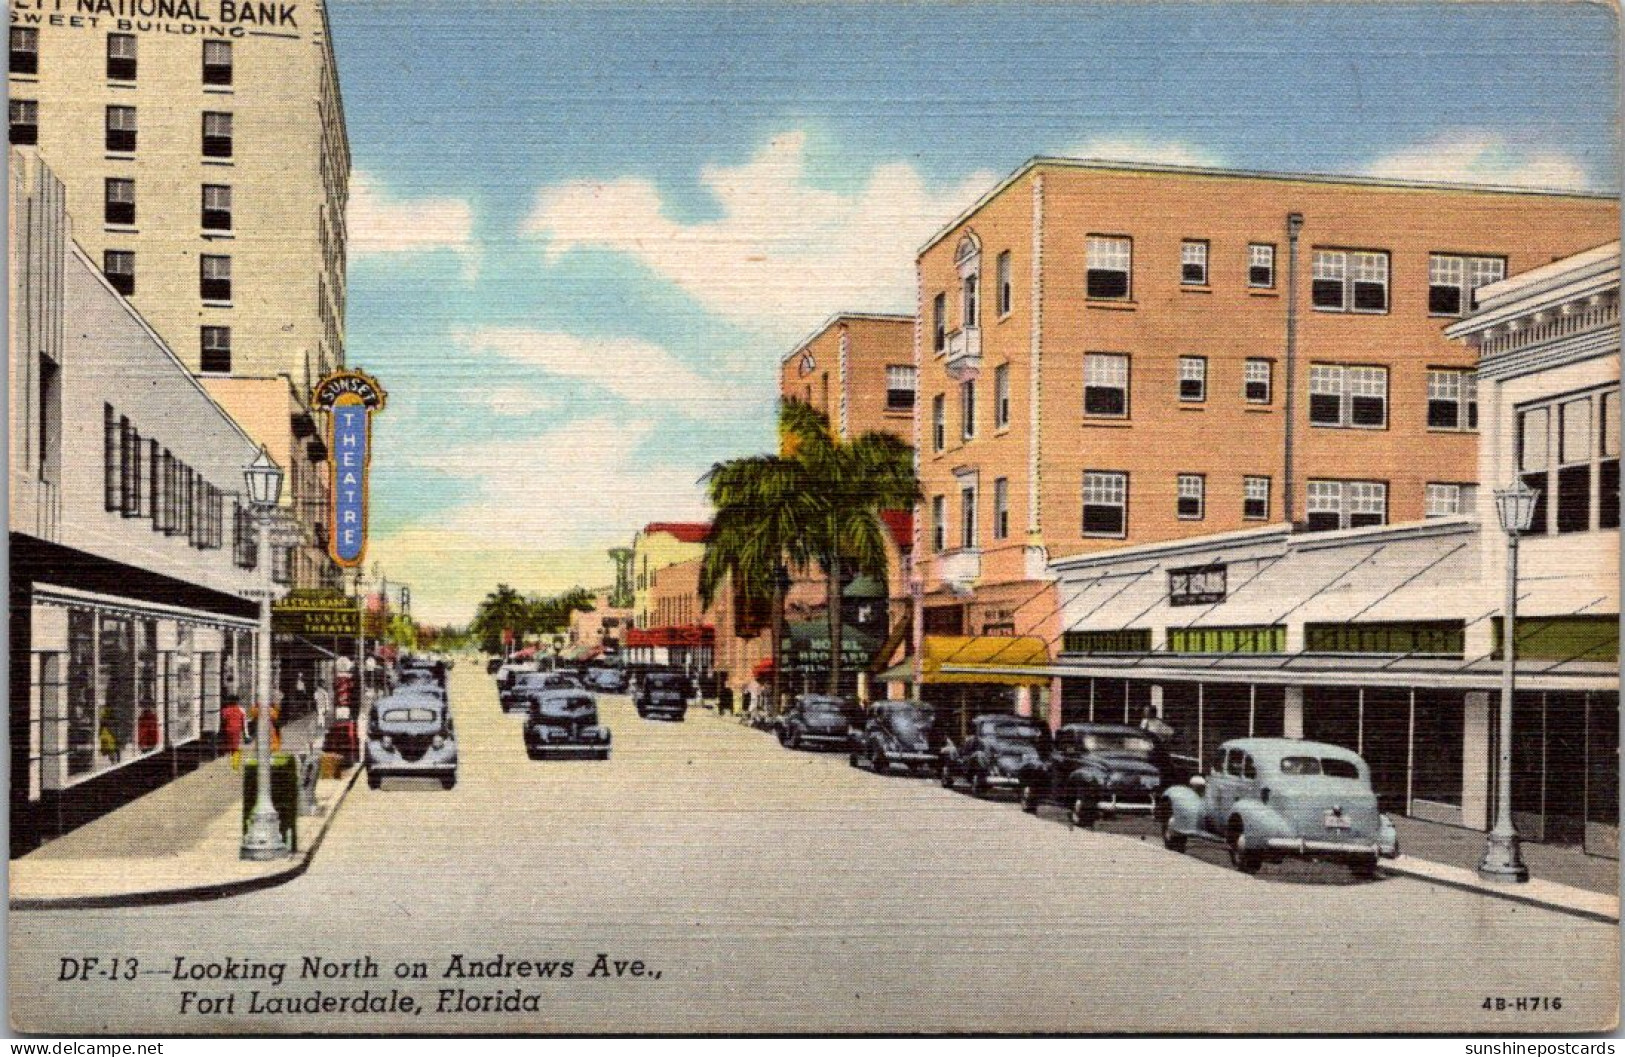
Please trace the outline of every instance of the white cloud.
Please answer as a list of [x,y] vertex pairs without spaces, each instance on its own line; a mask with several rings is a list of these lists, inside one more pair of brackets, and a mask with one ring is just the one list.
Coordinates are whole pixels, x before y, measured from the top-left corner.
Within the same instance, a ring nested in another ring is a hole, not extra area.
[[1499,134],[1453,133],[1382,156],[1365,168],[1365,175],[1382,178],[1460,182],[1554,189],[1585,190],[1597,187],[1590,172],[1580,160],[1562,152],[1512,144]]
[[1226,163],[1222,156],[1198,145],[1171,140],[1156,140],[1133,136],[1092,138],[1064,150],[1061,156],[1072,158],[1210,167],[1223,167]]
[[489,354],[542,369],[550,374],[592,384],[624,400],[639,404],[662,403],[681,413],[705,417],[710,405],[748,399],[748,395],[733,384],[703,377],[676,359],[668,350],[656,344],[632,338],[589,339],[565,333],[541,331],[524,328],[492,326],[453,332],[453,341],[471,352]]
[[838,310],[912,311],[915,303],[914,255],[921,244],[995,183],[992,174],[977,174],[950,188],[932,188],[911,164],[896,161],[875,167],[861,186],[849,192],[817,188],[809,182],[806,134],[794,131],[776,137],[746,163],[735,167],[707,166],[700,180],[720,205],[721,218],[689,224],[669,219],[659,188],[647,180],[630,177],[604,182],[578,181],[540,190],[523,232],[545,240],[549,261],[577,247],[626,253],[687,292],[709,310],[745,328],[782,338],[799,336]]
[[370,174],[358,171],[352,177],[346,222],[349,239],[349,253],[356,258],[375,256],[449,251],[461,258],[464,281],[472,281],[477,274],[478,256],[473,237],[473,211],[468,201],[457,198],[400,199],[390,196]]

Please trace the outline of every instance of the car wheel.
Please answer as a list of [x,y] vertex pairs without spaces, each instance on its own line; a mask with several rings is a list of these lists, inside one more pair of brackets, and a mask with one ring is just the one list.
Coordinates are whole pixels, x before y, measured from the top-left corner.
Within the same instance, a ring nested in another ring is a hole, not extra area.
[[1075,796],[1069,810],[1069,820],[1074,827],[1081,828],[1092,828],[1098,818],[1098,810],[1093,799],[1087,792]]
[[954,788],[954,776],[951,766],[945,761],[939,766],[939,778],[941,786],[946,789],[950,789]]
[[1036,790],[1030,783],[1023,783],[1020,788],[1020,806],[1022,811],[1032,814],[1036,814],[1038,807],[1038,798]]
[[789,740],[787,732],[782,728],[775,732],[780,745],[789,748]]
[[610,749],[605,748],[597,751],[596,758],[602,761],[607,761],[610,757]]
[[370,771],[367,773],[367,780],[369,788],[375,790],[379,789],[381,784],[381,776]]
[[978,770],[973,773],[971,777],[971,792],[974,797],[981,798],[985,798],[988,794],[988,785],[986,777],[982,772]]
[[1354,860],[1350,864],[1350,870],[1354,877],[1367,880],[1376,878],[1378,874],[1379,857],[1375,855]]
[[457,782],[456,775],[450,775],[441,777],[441,784],[443,789],[450,790],[454,788]]
[[889,774],[891,767],[883,749],[876,745],[871,751],[870,764],[876,774]]
[[1262,866],[1262,856],[1257,852],[1247,847],[1244,828],[1238,821],[1231,824],[1228,836],[1229,853],[1232,865],[1241,872],[1249,874],[1257,874]]
[[788,748],[799,751],[802,747],[802,739],[800,731],[796,728],[792,728],[789,733]]
[[1187,838],[1173,829],[1172,814],[1172,806],[1166,801],[1162,801],[1157,804],[1156,815],[1162,835],[1162,841],[1166,849],[1179,853],[1184,853],[1187,845]]
[[849,766],[853,768],[858,768],[860,758],[858,752],[852,749],[849,753]]

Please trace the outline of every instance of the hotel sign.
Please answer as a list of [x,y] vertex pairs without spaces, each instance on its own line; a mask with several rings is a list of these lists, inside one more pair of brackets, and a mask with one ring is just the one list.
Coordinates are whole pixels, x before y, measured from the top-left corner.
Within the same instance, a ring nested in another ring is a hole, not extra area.
[[342,370],[326,376],[313,390],[311,405],[329,415],[328,447],[330,470],[329,531],[329,554],[341,567],[359,567],[365,554],[368,515],[367,494],[372,414],[384,409],[387,397],[377,380],[357,370]]

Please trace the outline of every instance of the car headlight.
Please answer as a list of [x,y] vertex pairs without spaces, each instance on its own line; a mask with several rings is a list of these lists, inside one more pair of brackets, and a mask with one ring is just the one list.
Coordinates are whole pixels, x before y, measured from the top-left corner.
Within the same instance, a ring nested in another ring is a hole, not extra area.
[[445,740],[444,736],[440,734],[435,734],[432,740],[432,746],[436,749],[444,748]]
[[393,742],[391,736],[385,733],[380,740],[382,747],[386,750],[393,750]]

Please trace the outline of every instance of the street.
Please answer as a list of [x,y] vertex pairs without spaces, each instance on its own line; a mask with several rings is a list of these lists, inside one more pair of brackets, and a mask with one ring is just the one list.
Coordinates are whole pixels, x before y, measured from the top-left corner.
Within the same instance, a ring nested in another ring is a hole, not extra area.
[[[850,769],[845,753],[790,753],[768,736],[696,708],[682,724],[640,721],[624,696],[599,699],[615,740],[611,761],[527,761],[517,714],[503,716],[483,663],[465,655],[449,675],[461,755],[458,787],[389,782],[376,792],[356,784],[307,874],[286,885],[239,898],[169,907],[11,914],[10,981],[13,1027],[62,1033],[358,1032],[1059,1031],[1560,1032],[1605,1029],[1616,1019],[1617,928],[1400,878],[1355,884],[1334,867],[1267,867],[1259,878],[1237,874],[1218,851],[1171,854],[1138,823],[1073,831],[1051,809],[1030,818],[1007,800],[983,802],[923,780]],[[250,995],[301,998],[320,988],[326,995],[411,994],[421,1013],[250,1014]],[[177,957],[191,964],[286,961],[282,983],[172,979]],[[450,965],[491,964],[495,958],[574,963],[569,978],[445,976]],[[59,982],[63,958],[139,959],[135,979]],[[301,979],[302,959],[375,960],[378,979]],[[527,1012],[481,1012],[479,995],[540,994]],[[1485,1011],[1485,999],[1561,998],[1560,1009]],[[230,1013],[201,1013],[205,999],[236,990]],[[396,965],[425,962],[427,979],[395,979]]]

